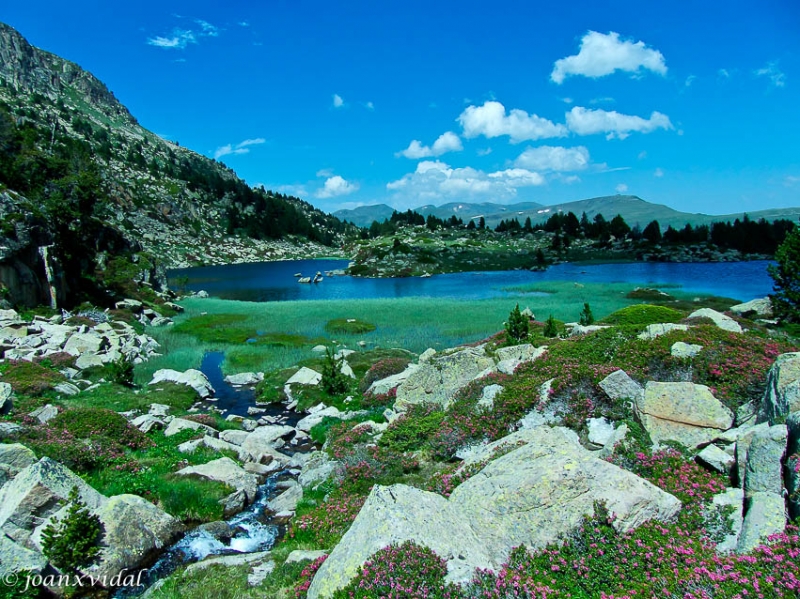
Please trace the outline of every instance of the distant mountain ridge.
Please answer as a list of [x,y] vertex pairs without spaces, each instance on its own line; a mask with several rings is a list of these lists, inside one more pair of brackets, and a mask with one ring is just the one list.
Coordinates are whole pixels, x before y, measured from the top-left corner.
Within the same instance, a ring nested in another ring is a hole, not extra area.
[[[431,214],[444,220],[455,214],[465,222],[483,217],[489,227],[496,227],[501,220],[516,218],[522,223],[529,216],[533,224],[544,221],[556,212],[572,212],[579,217],[585,212],[590,219],[601,213],[608,221],[619,213],[631,227],[638,223],[642,229],[653,220],[657,220],[663,229],[671,225],[676,229],[687,224],[698,225],[742,219],[745,213],[720,215],[681,212],[665,205],[652,203],[632,195],[612,195],[551,205],[528,202],[512,204],[453,202],[438,206],[426,205],[413,209],[426,217]],[[394,209],[384,204],[359,207],[355,209],[335,211],[334,215],[359,226],[368,226],[375,220],[382,221],[390,217]],[[797,221],[800,217],[800,207],[795,208],[765,209],[746,213],[753,221],[762,218],[770,221],[780,219]]]

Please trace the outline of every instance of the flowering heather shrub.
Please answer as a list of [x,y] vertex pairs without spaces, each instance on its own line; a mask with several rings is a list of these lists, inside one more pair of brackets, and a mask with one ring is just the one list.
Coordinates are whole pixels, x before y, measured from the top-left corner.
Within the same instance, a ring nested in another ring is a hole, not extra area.
[[100,408],[76,408],[63,411],[46,424],[55,431],[64,431],[80,439],[94,440],[102,437],[130,449],[140,449],[152,446],[153,442],[143,433],[133,426],[122,416],[111,410]]
[[396,401],[397,388],[393,388],[385,394],[364,394],[361,403],[361,408],[368,409],[380,407],[387,407]]
[[380,445],[396,451],[402,452],[418,450],[427,445],[430,438],[440,427],[446,413],[437,406],[429,405],[410,406],[406,413],[390,423],[380,440]]
[[21,441],[36,453],[38,457],[46,456],[58,461],[73,470],[81,472],[89,472],[103,467],[112,465],[119,470],[128,470],[135,467],[135,463],[126,456],[125,447],[102,435],[92,439],[82,439],[67,430],[46,425],[41,425],[28,429]]
[[349,528],[366,500],[366,496],[355,494],[340,489],[333,492],[325,502],[312,508],[301,515],[298,509],[298,515],[292,522],[288,532],[288,537],[302,542],[311,543],[316,547],[332,548]]
[[52,353],[46,357],[38,357],[34,358],[34,362],[47,368],[58,369],[62,369],[68,367],[74,367],[77,357],[65,352]]
[[409,540],[398,546],[393,545],[377,551],[361,568],[358,574],[347,585],[333,594],[333,599],[373,599],[378,597],[388,599],[455,599],[462,596],[459,588],[444,581],[447,571],[447,566],[445,561],[428,548],[417,545]]
[[483,469],[488,464],[489,460],[485,460],[464,467],[459,470],[460,464],[447,465],[446,469],[433,475],[426,484],[425,489],[439,494],[445,497],[450,497],[454,489]]
[[57,371],[35,363],[22,360],[8,362],[2,369],[2,374],[0,381],[10,384],[18,395],[38,396],[51,389],[59,383],[66,381],[66,377]]
[[644,304],[631,305],[614,312],[601,320],[601,324],[618,325],[638,325],[643,328],[646,325],[658,323],[674,323],[679,321],[684,317],[684,313],[669,307]]
[[294,590],[296,599],[301,599],[307,597],[307,591],[316,573],[327,558],[328,556],[324,555],[311,562],[311,563],[302,570],[299,583],[296,585]]
[[364,394],[370,386],[374,382],[404,371],[410,362],[407,358],[394,357],[381,360],[377,362],[368,369],[363,378],[359,384],[359,391]]

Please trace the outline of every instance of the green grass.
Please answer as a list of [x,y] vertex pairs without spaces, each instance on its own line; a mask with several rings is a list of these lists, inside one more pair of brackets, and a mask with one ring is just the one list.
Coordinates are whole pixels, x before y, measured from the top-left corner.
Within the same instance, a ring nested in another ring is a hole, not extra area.
[[[542,321],[551,313],[561,321],[577,320],[584,302],[590,302],[595,318],[601,318],[636,301],[624,297],[634,286],[623,284],[578,286],[570,282],[547,282],[547,296],[531,296],[526,288],[515,288],[510,297],[473,301],[421,298],[273,302],[262,303],[212,299],[186,299],[182,303],[186,311],[175,318],[176,326],[148,330],[162,345],[163,355],[137,367],[136,382],[145,384],[159,367],[180,370],[198,367],[206,351],[224,351],[227,355],[222,369],[227,373],[255,370],[268,372],[301,363],[313,356],[311,349],[316,344],[331,344],[333,340],[358,351],[399,347],[418,354],[430,347],[438,350],[484,339],[502,329],[510,311],[517,302],[521,308],[528,306]],[[346,339],[325,330],[326,324],[344,315],[357,321],[374,324],[377,330],[363,335],[348,335]],[[297,343],[277,344],[266,341],[285,334],[296,335]],[[367,343],[363,350],[356,343],[362,340]],[[254,343],[245,342],[253,338],[266,340]]]
[[375,330],[376,326],[370,322],[366,322],[351,318],[339,318],[328,321],[325,326],[325,331],[331,334],[337,335],[341,334],[356,335],[368,333]]

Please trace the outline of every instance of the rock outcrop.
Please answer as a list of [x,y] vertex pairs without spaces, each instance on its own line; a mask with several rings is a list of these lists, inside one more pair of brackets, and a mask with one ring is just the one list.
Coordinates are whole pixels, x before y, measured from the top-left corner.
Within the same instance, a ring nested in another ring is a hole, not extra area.
[[561,539],[579,527],[585,515],[593,515],[595,502],[601,502],[617,516],[614,525],[619,531],[627,531],[651,519],[670,520],[681,508],[678,500],[642,479],[594,456],[580,445],[574,432],[561,428],[540,427],[527,433],[527,443],[492,461],[481,471],[455,489],[449,499],[404,485],[374,488],[354,523],[317,573],[308,593],[310,599],[329,597],[335,590],[345,585],[372,554],[389,544],[412,540],[431,549],[448,562],[448,580],[461,582],[469,580],[476,567],[497,569],[514,546],[524,545],[536,549]]
[[766,422],[773,423],[794,412],[800,411],[800,352],[779,355],[768,372],[766,389],[758,411],[758,422]]

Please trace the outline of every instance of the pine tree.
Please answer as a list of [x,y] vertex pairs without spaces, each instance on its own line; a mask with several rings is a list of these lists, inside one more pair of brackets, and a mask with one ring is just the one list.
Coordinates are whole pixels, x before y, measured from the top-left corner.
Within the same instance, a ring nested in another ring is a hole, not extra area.
[[521,313],[518,303],[510,313],[506,325],[506,335],[509,343],[518,343],[526,339],[529,334],[529,319]]
[[79,498],[77,485],[70,491],[69,498],[70,506],[65,517],[59,521],[49,524],[44,530],[42,536],[43,553],[55,566],[62,570],[69,571],[74,571],[91,563],[99,552],[99,543],[103,528],[102,524],[97,516],[89,512],[87,506]]
[[544,336],[549,338],[553,338],[557,336],[558,332],[557,325],[555,319],[552,314],[550,314],[545,324],[543,332]]
[[579,324],[583,326],[588,326],[594,323],[594,319],[589,303],[584,303],[584,308],[580,315]]
[[774,282],[773,288],[774,293],[770,295],[773,311],[782,321],[795,323],[800,322],[800,227],[795,226],[787,235],[784,241],[777,250],[775,256],[776,264],[768,266],[768,271]]
[[348,389],[348,377],[341,372],[343,358],[337,358],[330,347],[326,349],[326,358],[322,368],[321,386],[328,395],[335,395],[343,393]]

